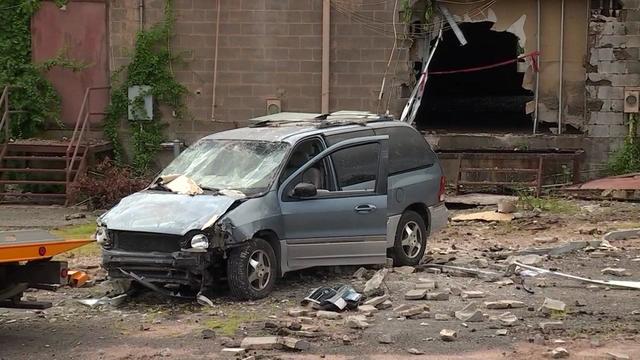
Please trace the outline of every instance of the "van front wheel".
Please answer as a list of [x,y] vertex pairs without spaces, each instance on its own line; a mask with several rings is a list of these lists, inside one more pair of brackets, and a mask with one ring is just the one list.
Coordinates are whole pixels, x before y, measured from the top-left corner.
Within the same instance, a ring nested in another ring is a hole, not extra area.
[[227,263],[227,277],[231,293],[236,298],[242,300],[254,300],[263,298],[270,294],[274,287],[277,274],[277,262],[274,250],[269,243],[262,239],[256,238],[248,242],[243,246],[231,250]]
[[397,227],[393,251],[394,266],[413,266],[418,265],[426,250],[427,236],[426,228],[424,220],[418,213],[409,210],[404,213],[401,218]]

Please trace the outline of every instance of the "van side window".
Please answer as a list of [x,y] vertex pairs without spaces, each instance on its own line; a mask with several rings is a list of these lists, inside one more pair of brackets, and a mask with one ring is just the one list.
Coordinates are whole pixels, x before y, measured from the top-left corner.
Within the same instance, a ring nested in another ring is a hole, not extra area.
[[353,191],[358,190],[371,191],[375,191],[378,171],[379,144],[364,144],[340,150],[331,155],[331,158],[335,169],[339,191]]
[[[320,139],[315,138],[313,139],[306,140],[297,145],[291,154],[280,178],[280,184],[306,163],[325,149]],[[306,170],[302,175],[300,181],[310,183],[315,185],[317,189],[328,189],[328,183],[327,179],[328,175],[325,165],[325,161],[321,161],[314,166]]]
[[384,128],[379,128],[375,129],[376,135],[389,135],[389,176],[394,174],[432,166],[435,162],[436,156],[422,135],[418,132],[407,127],[388,127]]
[[331,146],[345,140],[361,137],[371,136],[375,135],[372,129],[362,129],[360,130],[344,132],[335,134],[325,135],[325,139],[327,146]]

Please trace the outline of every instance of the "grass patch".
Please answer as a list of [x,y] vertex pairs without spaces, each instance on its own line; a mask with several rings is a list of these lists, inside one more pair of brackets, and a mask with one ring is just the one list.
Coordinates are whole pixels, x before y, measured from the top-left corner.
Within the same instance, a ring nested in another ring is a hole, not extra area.
[[66,239],[88,239],[92,237],[96,230],[96,223],[87,223],[89,224],[75,225],[71,226],[67,226],[53,230],[52,232],[56,235]]
[[[91,239],[95,232],[96,228],[95,223],[89,223],[87,224],[67,226],[53,230],[52,233],[64,239]],[[90,257],[99,256],[101,252],[100,246],[95,242],[88,244],[72,250],[60,255],[60,259],[67,259],[73,257],[77,258],[80,257]]]
[[204,324],[206,327],[216,331],[216,333],[225,336],[233,336],[243,323],[249,322],[255,320],[252,314],[234,312],[229,314],[224,318],[211,319],[204,322]]
[[544,197],[537,197],[529,195],[521,195],[518,200],[521,207],[527,210],[539,209],[546,212],[558,214],[576,214],[579,210],[578,206],[564,199]]

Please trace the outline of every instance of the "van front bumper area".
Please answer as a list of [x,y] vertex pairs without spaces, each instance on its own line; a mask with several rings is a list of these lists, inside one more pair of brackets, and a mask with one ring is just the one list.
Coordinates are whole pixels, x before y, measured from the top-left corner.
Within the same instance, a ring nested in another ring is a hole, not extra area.
[[175,284],[196,286],[202,283],[202,276],[206,270],[212,263],[212,254],[208,252],[198,252],[180,251],[169,253],[154,252],[146,253],[103,249],[102,262],[111,279],[132,279],[132,274],[146,282],[160,284]]

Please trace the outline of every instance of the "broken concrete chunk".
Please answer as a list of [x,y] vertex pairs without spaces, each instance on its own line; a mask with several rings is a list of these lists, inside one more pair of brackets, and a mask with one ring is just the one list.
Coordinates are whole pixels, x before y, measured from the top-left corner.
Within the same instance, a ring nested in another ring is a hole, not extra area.
[[383,293],[382,285],[387,275],[389,270],[384,268],[375,273],[372,278],[367,281],[365,285],[364,292],[363,290],[365,296],[369,297],[371,296],[382,295]]
[[447,329],[443,329],[442,331],[441,329],[440,336],[441,340],[445,341],[446,342],[451,342],[456,340],[457,336],[457,332],[454,330]]
[[561,347],[556,347],[558,348],[553,349],[551,353],[552,358],[556,359],[569,357],[569,353],[565,348]]
[[506,336],[508,334],[508,330],[506,329],[499,329],[496,331],[496,335],[499,336]]
[[360,267],[355,273],[354,271],[353,278],[360,279],[364,277],[367,273],[367,269],[363,268],[365,267]]
[[390,334],[383,334],[378,338],[378,342],[382,344],[391,344],[394,342]]
[[472,302],[465,307],[461,310],[455,312],[455,317],[459,320],[466,322],[480,322],[484,321],[484,316],[482,312],[478,308],[476,303]]
[[377,306],[380,304],[381,304],[389,299],[389,297],[386,293],[385,295],[374,297],[364,302],[364,305]]
[[455,296],[460,296],[462,292],[462,290],[458,287],[452,287],[446,290],[452,295]]
[[481,291],[462,291],[462,295],[461,293],[462,298],[469,299],[479,298],[483,298],[485,297],[485,293]]
[[415,289],[419,289],[434,290],[437,288],[437,284],[435,281],[431,280],[427,281],[421,281],[415,284]]
[[393,305],[391,301],[389,300],[387,300],[382,303],[376,306],[379,310],[383,310],[391,308]]
[[437,321],[447,321],[451,320],[451,318],[448,314],[442,313],[437,313],[434,315],[434,319]]
[[517,212],[517,200],[500,200],[497,205],[498,205],[498,212],[500,213],[507,214],[511,214]]
[[500,309],[509,309],[522,308],[526,306],[523,302],[512,300],[499,300],[501,301],[491,302],[485,302],[484,304],[487,309],[495,310]]
[[509,279],[503,279],[505,280],[496,281],[495,284],[499,286],[505,286],[512,285],[514,284],[513,280]]
[[607,352],[606,355],[607,355],[607,359],[612,360],[629,360],[632,358],[627,354],[616,352]]
[[628,271],[624,268],[606,268],[601,270],[602,274],[606,275],[610,275],[614,276],[621,277],[631,276],[631,274],[627,272]]
[[429,292],[431,293],[427,293],[426,298],[427,300],[440,301],[445,301],[449,300],[449,293],[443,292]]
[[627,229],[629,230],[625,230],[613,231],[608,233],[603,236],[603,239],[608,241],[617,240],[625,240],[629,239],[640,238],[640,229]]
[[501,314],[498,318],[499,322],[504,326],[513,326],[518,320],[518,318],[513,314],[509,312],[508,312]]
[[240,347],[249,350],[268,350],[277,348],[279,346],[278,337],[272,336],[268,336],[264,337],[247,337],[242,340]]
[[566,311],[566,304],[562,301],[546,298],[545,299],[539,311],[546,315],[553,314],[563,315]]
[[536,254],[527,254],[529,255],[511,256],[505,261],[509,264],[516,262],[526,265],[531,266],[536,266],[542,263],[544,259],[544,257]]
[[415,355],[423,355],[424,353],[424,352],[415,348],[411,348],[406,351],[409,353]]
[[398,267],[394,268],[394,272],[407,275],[415,272],[415,268],[411,266],[401,266],[403,267]]
[[359,306],[358,307],[358,311],[366,313],[373,313],[378,311],[378,310],[375,306],[369,305],[361,305]]
[[419,300],[424,299],[427,293],[427,289],[417,289],[415,290],[411,290],[405,293],[405,299],[408,300]]
[[362,316],[350,316],[346,318],[345,322],[345,326],[346,326],[352,329],[365,329],[369,327],[371,325],[366,321],[366,317]]
[[309,309],[303,308],[293,308],[288,310],[288,315],[294,317],[303,316],[305,316],[309,315],[310,311]]
[[282,345],[287,349],[304,351],[310,349],[311,345],[308,341],[304,340],[301,340],[289,337],[281,337],[277,340],[280,345]]
[[554,330],[559,330],[564,329],[564,323],[561,321],[554,321],[552,322],[541,322],[540,321],[539,326],[543,333],[548,333]]
[[397,314],[400,316],[409,318],[417,315],[423,313],[425,307],[421,306],[414,306],[407,309],[401,311]]
[[220,351],[227,354],[237,355],[235,354],[244,354],[247,350],[248,349],[240,348],[224,348]]
[[339,313],[330,311],[328,311],[321,310],[316,313],[316,317],[320,318],[321,319],[336,320],[341,318],[343,316]]
[[342,341],[344,345],[350,345],[352,342],[351,338],[347,335],[345,335],[342,337]]

